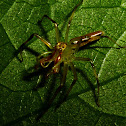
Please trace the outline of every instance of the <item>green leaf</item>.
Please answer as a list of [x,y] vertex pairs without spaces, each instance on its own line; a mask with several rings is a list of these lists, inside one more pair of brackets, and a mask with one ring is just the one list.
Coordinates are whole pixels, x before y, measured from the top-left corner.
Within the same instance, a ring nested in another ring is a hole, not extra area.
[[[36,125],[43,125],[41,126],[50,125],[61,125],[65,126],[69,125],[76,126],[86,125],[92,126],[96,125],[99,126],[106,125],[124,126],[126,122],[126,56],[126,49],[124,48],[119,49],[109,48],[90,48],[81,50],[75,55],[78,56],[92,59],[99,77],[100,85],[100,98],[99,96],[100,107],[97,107],[90,85],[91,82],[97,89],[96,80],[89,62],[75,61],[74,63],[77,70],[78,80],[70,93],[67,100],[60,105],[60,106],[55,113],[54,110],[62,96],[69,87],[73,79],[73,75],[71,71],[68,72],[65,86],[67,87],[59,94],[49,109],[37,123],[35,119],[45,105],[54,93],[56,89],[60,84],[61,75],[52,76],[42,81],[46,86],[37,90],[32,90],[40,79],[38,73],[34,72],[34,66],[36,63],[36,57],[27,50],[23,50],[23,61],[21,64],[16,53],[21,44],[27,40],[31,34],[38,33],[50,42],[54,46],[56,45],[55,30],[54,26],[48,19],[44,19],[40,27],[37,23],[45,14],[57,22],[59,26],[61,41],[64,41],[64,38],[67,25],[68,19],[73,9],[81,0],[50,0],[46,1],[42,0],[17,0],[13,1],[5,0],[1,0],[0,5],[0,74],[0,119],[1,125],[23,126]],[[71,25],[69,33],[69,39],[87,34],[101,29],[107,35],[117,42],[120,46],[126,46],[126,0],[84,0],[75,13]],[[29,47],[39,53],[44,52],[48,50],[44,44],[35,38],[29,43]],[[117,47],[114,43],[106,38],[104,38],[89,47],[97,46],[104,47]]]

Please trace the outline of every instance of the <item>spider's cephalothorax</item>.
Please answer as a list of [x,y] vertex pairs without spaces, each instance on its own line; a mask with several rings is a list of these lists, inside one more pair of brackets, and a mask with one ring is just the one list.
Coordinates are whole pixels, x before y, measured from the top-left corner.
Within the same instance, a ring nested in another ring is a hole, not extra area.
[[[55,45],[54,49],[50,55],[45,57],[41,59],[40,58],[40,63],[43,68],[44,68],[48,67],[51,62],[55,62],[54,63],[55,68],[53,68],[53,73],[58,73],[60,68],[61,58],[61,56],[63,52],[67,46],[67,44],[63,42],[58,42],[56,46]],[[58,64],[58,65],[55,64],[59,63]]]
[[67,46],[67,44],[63,42],[58,42],[56,46],[55,45],[55,49],[62,53]]

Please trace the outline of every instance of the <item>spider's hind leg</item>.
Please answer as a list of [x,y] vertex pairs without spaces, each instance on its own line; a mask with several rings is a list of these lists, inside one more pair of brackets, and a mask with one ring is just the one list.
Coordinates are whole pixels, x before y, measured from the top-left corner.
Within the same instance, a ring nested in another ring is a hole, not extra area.
[[83,0],[81,0],[81,2],[75,6],[69,19],[67,26],[65,37],[65,42],[68,42],[68,35],[71,22],[73,18],[75,12],[78,7],[82,4]]

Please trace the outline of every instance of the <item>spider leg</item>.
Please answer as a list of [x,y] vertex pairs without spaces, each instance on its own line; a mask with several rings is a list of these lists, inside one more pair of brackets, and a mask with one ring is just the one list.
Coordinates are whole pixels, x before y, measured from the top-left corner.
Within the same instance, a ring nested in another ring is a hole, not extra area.
[[36,57],[37,61],[44,55],[52,53],[52,51],[48,51],[46,52],[45,52],[41,54],[38,56],[37,55],[37,59]]
[[[121,47],[119,48],[120,49],[120,48],[126,48],[126,46],[121,46],[108,36],[104,35],[100,37],[104,37],[107,38],[116,44],[117,46]],[[118,48],[117,49],[118,49]]]
[[61,104],[65,101],[66,101],[66,99],[68,96],[70,92],[75,84],[77,80],[77,75],[76,70],[72,62],[70,63],[69,64],[69,65],[72,71],[74,76],[74,81],[73,79],[72,83],[69,88],[64,97],[60,102],[61,103],[57,105],[55,109],[56,112],[57,108],[59,108]]
[[51,21],[53,23],[54,23],[56,34],[56,39],[57,43],[58,43],[60,39],[59,36],[58,24],[52,19],[48,16],[46,15],[44,15],[40,21],[39,20],[40,24],[45,17]]
[[56,98],[57,95],[60,91],[64,85],[66,80],[67,70],[68,70],[68,66],[65,62],[64,64],[63,71],[63,75],[60,85],[56,90],[54,94],[47,104],[46,109],[41,113],[40,113],[36,119],[37,121],[47,112],[55,98]]
[[95,67],[93,63],[92,59],[88,58],[78,57],[73,58],[78,61],[89,61],[93,69],[93,72],[97,82],[97,89],[98,87],[97,96],[98,94],[97,98],[95,95],[96,100],[95,98],[97,106],[99,107],[100,106],[99,103],[99,90],[100,84],[98,79],[98,75],[97,75]]
[[46,40],[37,34],[35,33],[33,33],[20,47],[20,49],[19,47],[21,57],[21,61],[23,61],[22,55],[22,51],[23,51],[25,45],[35,36],[38,38],[46,45],[51,49],[53,49],[52,45]]
[[63,101],[65,101],[70,92],[75,84],[77,80],[77,75],[76,70],[72,62],[69,64],[74,76],[74,79],[71,85],[70,86],[70,87],[67,92],[65,96]]
[[80,5],[83,1],[84,0],[81,0],[81,2],[75,6],[71,15],[69,19],[66,32],[65,37],[65,42],[69,41],[68,40],[68,35],[71,22],[73,18],[74,14],[76,10]]
[[64,85],[66,80],[67,71],[68,69],[68,65],[64,63],[63,71],[63,75],[60,85],[56,90],[53,96],[50,100],[49,102],[49,106],[50,106],[57,95],[60,91]]

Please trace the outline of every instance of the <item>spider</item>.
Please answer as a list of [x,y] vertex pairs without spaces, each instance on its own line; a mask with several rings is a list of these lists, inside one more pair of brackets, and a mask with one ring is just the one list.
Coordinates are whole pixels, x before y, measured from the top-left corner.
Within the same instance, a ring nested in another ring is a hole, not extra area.
[[[65,95],[65,98],[63,99],[66,99],[70,91],[71,91],[77,80],[77,75],[76,70],[73,63],[74,60],[81,61],[86,61],[90,62],[95,78],[96,78],[98,91],[97,92],[97,96],[96,103],[98,107],[99,105],[99,87],[100,85],[97,73],[94,65],[92,59],[88,58],[79,57],[75,57],[74,55],[79,49],[79,48],[84,46],[90,43],[97,41],[102,38],[104,37],[107,38],[113,42],[121,48],[126,48],[119,45],[113,40],[108,36],[104,35],[104,32],[102,31],[96,31],[82,36],[73,38],[68,42],[68,35],[71,22],[73,18],[75,12],[78,7],[82,4],[83,0],[80,3],[75,6],[70,17],[68,21],[65,37],[65,42],[61,42],[60,39],[59,35],[58,24],[52,19],[49,16],[45,15],[44,15],[40,21],[41,23],[43,19],[43,18],[47,18],[49,20],[53,23],[54,23],[56,35],[56,40],[57,44],[53,47],[52,47],[51,43],[37,34],[35,33],[30,36],[27,41],[26,41],[19,47],[21,55],[22,58],[22,52],[24,48],[25,44],[27,44],[34,36],[41,40],[51,51],[48,51],[41,54],[37,57],[37,60],[43,68],[47,68],[53,61],[54,64],[50,71],[49,71],[48,75],[52,74],[59,73],[59,72],[61,65],[62,62],[63,66],[63,74],[60,85],[59,86],[54,93],[54,94],[50,100],[49,103],[50,106],[59,92],[60,92],[66,81],[66,77],[68,69],[70,66],[72,73],[73,71],[74,78],[71,85],[70,86]],[[45,56],[45,57],[42,56],[46,55]],[[23,58],[22,59],[23,61]]]

